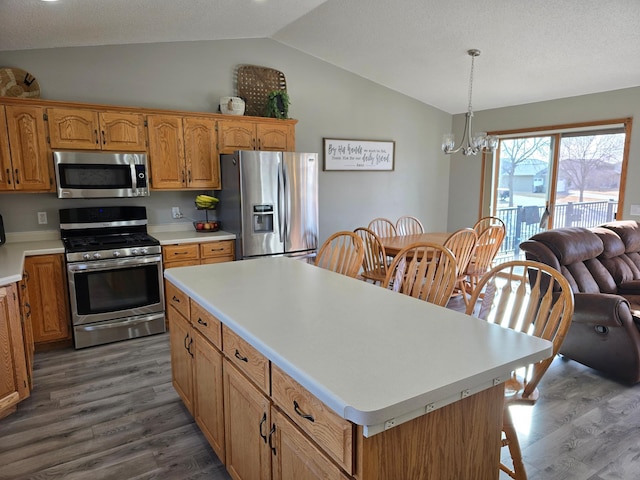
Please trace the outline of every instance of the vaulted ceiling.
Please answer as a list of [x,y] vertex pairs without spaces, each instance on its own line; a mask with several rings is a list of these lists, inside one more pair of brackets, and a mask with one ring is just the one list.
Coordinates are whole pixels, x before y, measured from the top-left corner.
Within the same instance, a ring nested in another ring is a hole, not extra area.
[[38,0],[0,0],[0,51],[77,46],[250,38],[270,38],[450,113],[461,113],[467,110],[470,61],[467,50],[474,47],[483,53],[476,59],[473,92],[474,111],[631,87],[640,85],[640,0],[630,0],[395,0],[60,0],[53,2]]

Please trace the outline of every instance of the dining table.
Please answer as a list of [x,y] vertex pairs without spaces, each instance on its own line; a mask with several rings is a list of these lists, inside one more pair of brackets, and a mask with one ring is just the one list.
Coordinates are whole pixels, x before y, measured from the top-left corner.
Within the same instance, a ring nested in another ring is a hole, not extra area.
[[449,232],[431,232],[425,233],[403,235],[399,235],[380,238],[382,245],[384,246],[386,255],[390,257],[394,257],[404,248],[412,244],[420,242],[425,242],[443,245],[447,239],[452,234]]

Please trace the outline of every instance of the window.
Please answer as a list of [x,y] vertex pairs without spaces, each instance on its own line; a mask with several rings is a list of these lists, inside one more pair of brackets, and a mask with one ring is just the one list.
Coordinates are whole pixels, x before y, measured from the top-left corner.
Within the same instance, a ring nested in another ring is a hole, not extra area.
[[491,132],[499,137],[499,144],[493,159],[489,212],[505,221],[507,232],[499,257],[505,260],[520,255],[519,244],[545,228],[574,226],[591,227],[616,219],[622,207],[631,118],[605,122],[559,127],[539,128],[534,131],[504,132]]

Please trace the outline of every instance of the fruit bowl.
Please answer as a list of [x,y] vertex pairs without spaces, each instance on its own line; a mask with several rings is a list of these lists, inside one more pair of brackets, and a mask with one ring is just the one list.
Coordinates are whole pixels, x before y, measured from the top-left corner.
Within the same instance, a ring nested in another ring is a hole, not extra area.
[[214,232],[219,230],[220,226],[219,222],[215,221],[194,221],[193,223],[194,227],[197,232]]

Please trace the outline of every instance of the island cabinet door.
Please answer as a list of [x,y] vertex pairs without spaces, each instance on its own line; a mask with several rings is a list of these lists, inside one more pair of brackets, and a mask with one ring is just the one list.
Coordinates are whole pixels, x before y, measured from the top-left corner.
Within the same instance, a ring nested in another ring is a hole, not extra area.
[[218,457],[224,462],[225,456],[224,427],[222,377],[222,353],[216,348],[200,333],[196,329],[191,329],[195,340],[194,347],[194,386],[195,420]]
[[225,358],[223,363],[225,432],[226,466],[228,472],[234,480],[269,480],[271,476],[271,451],[268,441],[272,425],[270,415],[270,400],[258,389]]
[[284,415],[275,408],[272,408],[272,420],[275,427],[270,430],[269,442],[272,447],[272,464],[273,480],[287,480],[291,479],[302,480],[345,480],[349,479],[336,465],[332,463],[322,451],[310,440]]
[[194,349],[192,331],[190,323],[172,307],[169,307],[166,312],[170,327],[170,344],[172,375],[172,382],[175,389],[177,391],[186,407],[192,415],[194,414],[193,401],[193,365]]

